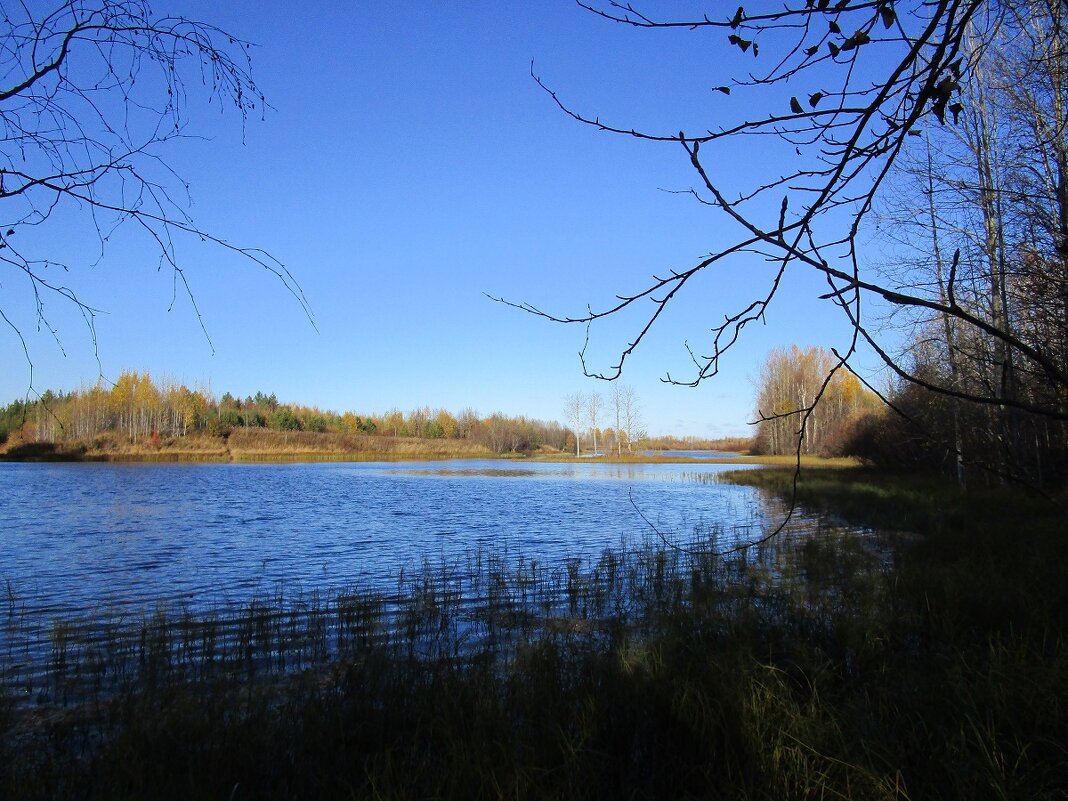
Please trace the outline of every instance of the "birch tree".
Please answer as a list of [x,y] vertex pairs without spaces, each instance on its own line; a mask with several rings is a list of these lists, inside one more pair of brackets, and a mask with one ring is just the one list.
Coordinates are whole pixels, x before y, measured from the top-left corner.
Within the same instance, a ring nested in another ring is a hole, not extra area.
[[592,445],[592,452],[596,453],[598,448],[597,441],[597,436],[600,417],[603,406],[603,398],[598,392],[591,392],[585,397],[586,419],[590,430]]
[[581,457],[581,448],[580,444],[582,427],[587,419],[587,397],[581,393],[572,393],[565,398],[564,409],[565,420],[570,424],[574,432],[575,439],[576,457]]
[[[1003,478],[1043,484],[1065,474],[1065,387],[1059,373],[1064,371],[1068,319],[1065,315],[1068,200],[1065,187],[1067,135],[1063,5],[1043,2],[1021,2],[1006,6],[998,24],[988,31],[973,25],[965,45],[971,67],[962,86],[962,106],[957,126],[926,126],[919,153],[905,157],[892,183],[898,190],[881,229],[884,237],[898,242],[893,262],[909,265],[897,275],[899,292],[935,285],[941,306],[953,306],[989,323],[992,331],[964,324],[960,317],[921,308],[906,316],[914,330],[908,357],[925,385],[949,394],[950,431],[942,431],[937,406],[908,395],[908,403],[932,437],[932,446],[944,448],[953,458],[957,480],[963,483],[968,462]],[[916,194],[924,195],[923,214],[914,214]],[[1029,356],[1028,349],[1050,362],[1045,367]]]

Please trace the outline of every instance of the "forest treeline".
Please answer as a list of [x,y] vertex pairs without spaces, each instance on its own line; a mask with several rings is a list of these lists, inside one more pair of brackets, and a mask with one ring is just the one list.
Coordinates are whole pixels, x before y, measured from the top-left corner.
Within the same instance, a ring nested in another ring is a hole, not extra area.
[[821,347],[802,348],[794,344],[788,348],[777,348],[770,351],[761,368],[757,380],[756,416],[759,421],[752,452],[760,454],[786,454],[798,452],[828,456],[867,455],[859,452],[858,432],[884,413],[885,408],[880,398],[862,384],[856,376],[844,369],[833,370],[838,361],[828,350]]
[[[217,398],[211,390],[153,378],[148,372],[126,371],[112,384],[103,384],[67,392],[49,390],[32,400],[16,400],[0,410],[0,444],[15,435],[23,443],[86,443],[104,434],[116,434],[132,443],[151,447],[190,436],[227,437],[236,430],[326,433],[434,440],[460,440],[478,445],[494,453],[529,453],[542,449],[567,452],[575,450],[576,429],[559,423],[497,413],[485,417],[470,407],[457,412],[423,406],[404,412],[396,408],[381,414],[330,411],[311,406],[280,402],[275,394],[261,392],[241,398],[227,392]],[[648,437],[643,430],[630,437],[621,425],[619,432],[611,425],[601,426],[598,417],[583,417],[577,430],[583,441],[593,438],[609,453],[636,448],[644,450],[714,450],[747,451],[753,441],[742,437],[714,440],[692,437]],[[638,419],[633,391],[628,388],[632,398],[631,419]]]
[[[779,353],[761,376],[758,410],[772,418],[761,423],[759,443],[769,451],[797,448],[801,417],[806,417],[803,450],[843,449],[885,468],[941,472],[964,484],[1012,483],[1061,491],[1068,481],[1068,29],[1064,3],[1021,2],[996,5],[996,14],[978,15],[962,29],[961,52],[968,67],[947,84],[958,100],[949,108],[953,117],[913,127],[875,208],[882,296],[897,306],[879,318],[879,327],[896,335],[892,347],[882,346],[853,308],[835,298],[852,316],[856,333],[881,357],[891,379],[881,390],[888,405],[881,411],[859,412],[846,424],[836,418],[847,381],[838,370],[813,414],[803,414],[836,361],[824,353]],[[818,374],[799,380],[800,361],[823,361]]]
[[24,441],[56,443],[86,441],[110,431],[129,438],[131,442],[151,444],[192,435],[226,436],[236,429],[259,429],[465,440],[479,444],[495,453],[530,452],[545,447],[565,451],[574,440],[574,434],[560,423],[495,413],[485,417],[469,408],[456,413],[424,406],[403,412],[396,408],[381,414],[336,413],[311,406],[280,402],[275,395],[261,392],[241,398],[227,392],[217,399],[209,389],[193,389],[172,381],[154,379],[146,372],[127,371],[109,386],[102,383],[66,393],[49,390],[30,401],[17,400],[0,410],[0,440],[17,433]]
[[1068,132],[1068,17],[1063,3],[1019,2],[1005,5],[993,26],[969,30],[964,49],[971,67],[959,87],[958,117],[952,125],[926,127],[901,162],[881,211],[878,232],[888,247],[884,272],[900,292],[921,293],[932,305],[916,306],[891,320],[905,333],[906,353],[895,361],[897,383],[887,396],[899,413],[868,429],[865,448],[874,462],[909,469],[924,467],[955,475],[961,483],[1007,481],[1052,489],[1063,488],[1068,477]]

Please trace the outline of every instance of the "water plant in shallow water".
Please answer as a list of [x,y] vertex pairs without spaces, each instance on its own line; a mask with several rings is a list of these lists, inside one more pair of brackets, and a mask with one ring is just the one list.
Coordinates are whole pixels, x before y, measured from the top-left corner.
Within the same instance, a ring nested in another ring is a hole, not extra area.
[[[826,527],[733,553],[719,553],[722,532],[702,531],[683,551],[654,540],[623,545],[593,560],[543,564],[516,554],[471,553],[467,563],[426,563],[385,594],[354,589],[330,598],[279,596],[207,616],[151,615],[101,640],[93,658],[109,681],[78,685],[84,695],[0,706],[0,792],[10,798],[627,798],[1061,798],[1068,789],[1068,707],[1063,535],[1042,516],[1028,518],[1025,542],[991,526],[988,514],[971,519],[970,528],[902,537]],[[65,676],[78,676],[83,626],[66,627]]]

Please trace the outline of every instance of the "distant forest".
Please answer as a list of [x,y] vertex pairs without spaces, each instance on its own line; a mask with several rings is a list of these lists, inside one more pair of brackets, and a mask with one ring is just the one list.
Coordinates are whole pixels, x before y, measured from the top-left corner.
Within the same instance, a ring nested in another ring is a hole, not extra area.
[[226,436],[236,428],[255,428],[282,431],[326,432],[434,439],[450,438],[474,441],[497,453],[534,451],[544,446],[563,451],[573,443],[574,433],[559,423],[497,413],[485,417],[469,408],[456,413],[424,406],[404,413],[396,408],[380,415],[325,411],[320,408],[280,402],[276,395],[259,392],[241,399],[228,392],[217,398],[210,391],[153,379],[148,373],[124,372],[112,386],[102,384],[65,393],[48,390],[32,401],[15,400],[0,412],[0,438],[6,439],[17,433],[26,441],[55,442],[87,441],[101,434],[113,432],[129,437],[132,442],[169,439],[194,435]]
[[[457,413],[425,406],[403,412],[395,408],[383,414],[340,413],[279,401],[275,394],[258,393],[241,398],[227,392],[218,398],[208,389],[193,389],[181,384],[152,378],[149,373],[123,372],[115,383],[66,392],[49,390],[32,400],[15,400],[0,410],[0,444],[15,435],[23,442],[86,442],[104,433],[115,433],[129,438],[131,442],[150,444],[192,435],[225,437],[237,428],[370,435],[413,438],[466,440],[483,446],[495,453],[530,452],[545,448],[563,451],[574,449],[574,430],[560,423],[496,413],[484,417],[469,407]],[[712,448],[746,450],[748,439],[704,440],[694,437],[661,437],[630,444],[653,449],[689,449]],[[598,439],[607,448],[615,448],[616,432],[610,427],[597,428]]]

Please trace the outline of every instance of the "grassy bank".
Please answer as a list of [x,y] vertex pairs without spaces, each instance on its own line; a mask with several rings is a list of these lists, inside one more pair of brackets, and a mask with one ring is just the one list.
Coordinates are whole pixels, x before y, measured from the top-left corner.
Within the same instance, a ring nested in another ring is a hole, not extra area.
[[352,461],[439,458],[491,458],[496,455],[480,444],[461,440],[431,439],[296,431],[292,432],[237,428],[223,436],[196,434],[184,437],[131,439],[115,434],[101,434],[89,440],[58,443],[24,443],[12,440],[0,454],[0,459],[11,461],[106,461],[129,462],[144,461],[237,462],[312,461]]
[[[1055,799],[1068,793],[1068,650],[1065,646],[1066,548],[1061,515],[1014,496],[970,498],[947,488],[841,470],[806,472],[801,497],[863,523],[878,522],[911,534],[876,536],[823,530],[814,537],[783,538],[747,552],[716,554],[725,544],[715,531],[699,532],[684,551],[647,541],[607,554],[594,565],[545,566],[475,554],[464,567],[434,565],[401,581],[390,596],[355,593],[334,599],[270,599],[218,617],[116,622],[114,633],[81,647],[67,629],[56,639],[46,701],[28,704],[11,690],[0,715],[0,798],[434,798]],[[789,484],[789,471],[745,471],[736,478],[781,490]]]
[[[618,454],[610,453],[593,456],[575,457],[573,453],[546,452],[533,456],[539,460],[560,463],[654,464],[684,463],[689,464],[752,464],[766,466],[796,465],[796,457],[792,455],[787,456],[773,455],[751,455],[747,453],[737,453],[693,456],[651,452],[639,452]],[[804,455],[801,460],[803,467],[834,468],[855,467],[859,465],[858,460],[848,457],[827,457]]]
[[[278,462],[367,461],[486,458],[518,459],[527,458],[560,463],[611,463],[616,464],[669,463],[790,465],[795,463],[795,456],[752,456],[745,453],[697,457],[642,452],[576,457],[570,452],[561,452],[545,446],[532,453],[515,452],[497,453],[474,441],[441,438],[435,439],[378,435],[235,428],[225,436],[194,434],[183,437],[130,439],[114,433],[102,434],[88,440],[54,443],[21,441],[14,437],[0,446],[0,461],[103,462]],[[807,455],[801,458],[803,466],[824,467],[856,467],[856,460],[845,458],[827,458]]]

